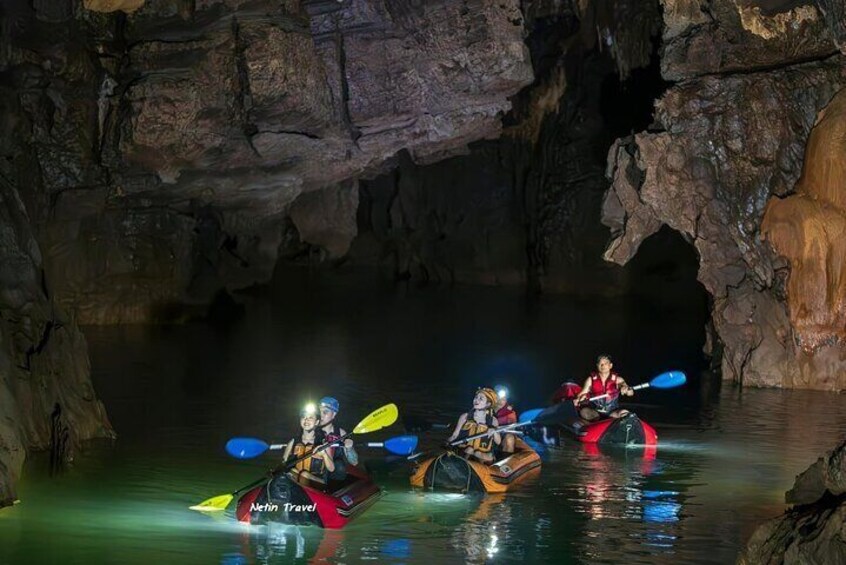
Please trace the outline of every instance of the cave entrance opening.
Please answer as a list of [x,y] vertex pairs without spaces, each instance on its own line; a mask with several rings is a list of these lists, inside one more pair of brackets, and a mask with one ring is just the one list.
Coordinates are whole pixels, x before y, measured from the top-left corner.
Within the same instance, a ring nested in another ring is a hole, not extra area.
[[[643,241],[634,257],[622,268],[626,271],[625,282],[626,301],[639,315],[663,321],[684,345],[677,350],[660,352],[666,363],[692,367],[703,367],[704,357],[702,352],[707,340],[707,327],[711,324],[712,297],[698,280],[699,256],[693,245],[679,232],[665,225],[654,234]],[[709,344],[709,354],[714,349]]]

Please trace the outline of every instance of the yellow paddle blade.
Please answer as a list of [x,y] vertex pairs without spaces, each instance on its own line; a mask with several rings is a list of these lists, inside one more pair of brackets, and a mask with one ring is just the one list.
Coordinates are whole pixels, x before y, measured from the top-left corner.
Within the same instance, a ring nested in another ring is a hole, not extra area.
[[197,505],[189,507],[190,509],[203,512],[212,512],[225,510],[234,497],[232,494],[226,494],[213,497],[206,500]]
[[353,433],[358,434],[362,434],[375,431],[391,425],[398,419],[398,409],[396,405],[392,403],[382,406],[373,412],[366,417],[354,428]]

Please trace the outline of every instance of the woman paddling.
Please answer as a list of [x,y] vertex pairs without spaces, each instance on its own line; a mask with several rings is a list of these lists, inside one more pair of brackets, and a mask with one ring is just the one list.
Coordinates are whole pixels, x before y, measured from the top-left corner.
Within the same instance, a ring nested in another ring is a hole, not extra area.
[[[450,442],[485,432],[492,428],[497,428],[497,420],[494,412],[497,399],[497,393],[489,387],[484,387],[477,390],[473,400],[473,410],[460,416],[453,433],[448,440]],[[493,446],[501,444],[501,438],[499,433],[494,432],[489,436],[477,438],[461,444],[465,445],[464,454],[469,457],[473,457],[485,463],[490,463],[494,462]]]
[[[308,404],[300,412],[301,436],[290,439],[284,451],[283,460],[286,464],[312,452],[316,447],[326,442],[325,434],[317,428],[318,422],[317,410],[313,404]],[[297,483],[315,488],[325,488],[328,476],[335,470],[332,452],[334,448],[329,448],[313,456],[305,459],[296,464],[289,474]]]

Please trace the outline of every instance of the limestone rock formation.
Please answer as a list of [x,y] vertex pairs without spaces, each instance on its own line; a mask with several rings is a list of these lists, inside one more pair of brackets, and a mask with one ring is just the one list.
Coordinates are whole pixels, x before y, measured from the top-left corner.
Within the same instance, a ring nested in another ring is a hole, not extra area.
[[40,251],[33,235],[28,216],[15,186],[7,180],[7,170],[0,177],[0,415],[0,506],[11,504],[16,498],[16,486],[27,449],[50,449],[55,464],[72,457],[74,447],[80,440],[113,435],[104,409],[92,389],[86,342],[75,323],[50,299],[50,290],[44,275]]
[[[846,61],[835,48],[827,27],[818,28],[810,39],[808,29],[823,18],[796,20],[797,14],[818,10],[811,2],[712,2],[704,12],[700,1],[665,2],[665,42],[661,69],[666,78],[684,79],[668,91],[657,104],[656,121],[651,130],[619,142],[609,154],[609,176],[614,181],[603,206],[603,220],[613,231],[605,257],[622,265],[633,256],[641,242],[665,224],[686,236],[700,255],[699,279],[713,297],[713,326],[724,347],[723,376],[747,385],[815,388],[834,390],[846,388],[846,380],[840,370],[845,356],[842,347],[833,344],[832,332],[812,342],[819,347],[811,351],[801,346],[808,341],[796,320],[811,313],[789,316],[785,299],[793,285],[814,285],[791,277],[790,288],[784,288],[789,266],[761,238],[761,224],[769,197],[783,197],[792,192],[803,168],[804,147],[819,112],[846,83]],[[769,32],[736,19],[751,9]],[[792,301],[818,300],[819,285],[803,300],[794,289]],[[739,23],[734,42],[725,35]],[[831,318],[828,329],[844,325]],[[678,49],[687,50],[683,56],[673,54]],[[701,42],[717,42],[706,49]],[[837,282],[828,287],[837,293]]]
[[829,23],[837,19],[836,13],[830,10],[826,13],[812,0],[663,0],[665,25],[661,52],[662,72],[667,80],[680,80],[708,74],[758,70],[825,57],[838,51]]
[[506,285],[527,284],[533,290],[606,294],[627,292],[623,270],[600,260],[608,231],[598,221],[605,181],[605,155],[617,128],[628,131],[634,122],[640,127],[649,123],[653,99],[662,85],[650,60],[653,37],[661,30],[658,3],[603,0],[592,2],[556,2],[540,0],[522,4],[537,81],[512,99],[514,107],[507,117],[502,139],[477,142],[467,154],[424,167],[401,155],[394,169],[374,179],[362,180],[359,210],[359,233],[349,256],[355,264],[379,265],[390,277],[428,282]]
[[763,219],[762,232],[773,244],[777,252],[790,260],[787,293],[791,325],[795,329],[797,342],[808,352],[846,341],[846,230],[846,159],[846,90],[842,90],[821,112],[808,141],[802,175],[797,185],[795,194],[782,199],[774,199],[770,201]]
[[846,559],[846,541],[843,536],[843,530],[846,525],[846,443],[845,441],[797,477],[794,487],[786,493],[785,502],[796,505],[780,517],[772,519],[759,527],[753,534],[737,562],[742,565],[786,563],[843,563]]
[[468,142],[500,135],[502,114],[511,107],[508,98],[533,79],[518,2],[421,2],[411,0],[244,2],[239,0],[115,2],[29,3],[17,0],[4,5],[0,65],[10,79],[0,111],[26,188],[22,193],[44,254],[44,265],[58,301],[85,323],[145,322],[171,318],[176,306],[205,304],[221,289],[233,289],[268,279],[292,228],[310,245],[329,248],[326,257],[342,255],[355,234],[355,207],[349,197],[326,215],[327,195],[350,186],[351,179],[374,174],[399,150],[407,150],[417,162],[430,162],[465,151]]

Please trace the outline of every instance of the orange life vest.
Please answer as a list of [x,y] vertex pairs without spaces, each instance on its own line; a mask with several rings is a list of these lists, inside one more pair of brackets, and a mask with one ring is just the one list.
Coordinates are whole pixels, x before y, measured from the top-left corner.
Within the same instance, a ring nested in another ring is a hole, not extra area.
[[[325,472],[325,465],[323,459],[319,457],[309,457],[295,464],[294,469],[298,472],[307,471],[312,474],[319,477]],[[292,450],[290,459],[295,460],[312,452],[315,448],[315,444],[304,444],[301,439],[295,442]]]
[[[471,413],[466,413],[466,419],[456,439],[461,439],[485,432],[492,427],[496,425],[497,421],[489,411],[486,415],[484,424],[479,423],[474,420]],[[466,443],[471,447],[477,451],[485,453],[490,452],[493,448],[494,437],[490,436],[477,438]]]

